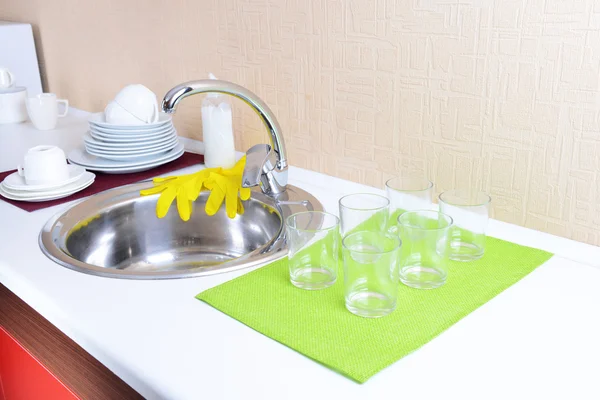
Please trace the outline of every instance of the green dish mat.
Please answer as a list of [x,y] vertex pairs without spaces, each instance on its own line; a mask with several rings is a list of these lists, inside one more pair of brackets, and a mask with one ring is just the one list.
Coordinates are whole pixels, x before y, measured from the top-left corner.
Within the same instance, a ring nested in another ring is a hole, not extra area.
[[521,279],[550,258],[551,253],[488,237],[483,259],[466,263],[450,262],[448,279],[445,285],[435,290],[419,290],[400,285],[396,311],[387,316],[377,319],[360,318],[346,310],[344,301],[343,278],[341,261],[337,282],[326,290],[308,291],[294,287],[289,280],[287,258],[275,262],[199,294],[195,297],[259,332],[356,381],[362,383],[384,368],[421,347],[464,317]]

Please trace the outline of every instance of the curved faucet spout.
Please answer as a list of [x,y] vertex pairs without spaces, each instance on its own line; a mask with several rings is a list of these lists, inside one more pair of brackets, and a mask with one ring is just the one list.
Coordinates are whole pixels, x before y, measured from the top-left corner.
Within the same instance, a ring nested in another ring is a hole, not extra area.
[[[178,103],[184,98],[191,95],[200,93],[213,92],[228,94],[243,100],[247,104],[259,115],[270,135],[271,145],[276,156],[277,161],[275,167],[275,171],[284,172],[287,168],[287,159],[284,141],[279,124],[270,108],[257,96],[246,88],[227,81],[207,79],[187,82],[179,85],[168,91],[163,100],[162,105],[163,111],[167,113],[174,113]],[[281,182],[285,188],[286,182]]]

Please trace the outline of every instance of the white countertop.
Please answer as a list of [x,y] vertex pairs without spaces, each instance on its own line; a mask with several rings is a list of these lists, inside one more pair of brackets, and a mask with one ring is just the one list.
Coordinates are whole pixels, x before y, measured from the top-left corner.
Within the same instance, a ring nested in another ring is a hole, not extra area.
[[[554,252],[556,256],[414,353],[398,361],[361,386],[251,329],[194,298],[196,294],[242,274],[247,271],[190,279],[154,281],[137,281],[102,278],[71,271],[50,261],[39,250],[37,240],[41,227],[53,214],[67,208],[68,204],[29,213],[0,201],[0,281],[75,341],[147,398],[198,399],[366,399],[388,398],[425,399],[457,398],[464,399],[599,399],[600,389],[597,381],[600,368],[600,248],[496,221],[490,221],[489,235]],[[35,132],[28,124],[0,126],[0,171],[14,168],[26,148],[43,143],[57,144],[67,150],[80,143],[85,127],[85,113],[72,110],[70,119],[63,120],[55,132]],[[337,200],[344,194],[378,190],[354,183],[293,167],[289,171],[290,183],[309,191],[320,200],[328,211],[337,213]]]

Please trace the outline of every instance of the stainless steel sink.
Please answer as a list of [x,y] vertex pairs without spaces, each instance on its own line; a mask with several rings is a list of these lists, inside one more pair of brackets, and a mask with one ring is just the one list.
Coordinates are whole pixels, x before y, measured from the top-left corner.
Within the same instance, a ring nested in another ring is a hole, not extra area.
[[241,182],[244,187],[254,187],[251,198],[244,203],[245,213],[229,220],[222,208],[215,216],[207,216],[203,209],[208,196],[205,192],[195,201],[191,219],[186,222],[181,221],[174,204],[165,219],[155,217],[155,206],[159,195],[140,197],[139,191],[152,186],[152,181],[121,187],[92,196],[53,218],[44,226],[39,238],[40,246],[46,255],[63,266],[85,273],[110,277],[137,279],[159,279],[193,277],[245,268],[277,259],[287,255],[284,224],[285,218],[294,213],[309,210],[323,211],[321,203],[307,192],[287,184],[288,168],[284,141],[280,125],[269,107],[251,91],[230,82],[215,80],[201,80],[183,83],[172,88],[163,99],[162,108],[165,113],[174,113],[178,103],[186,97],[204,92],[216,92],[230,94],[246,102],[261,118],[270,136],[271,145],[259,144],[246,151],[246,162]]
[[180,219],[174,204],[165,218],[159,220],[154,213],[158,195],[139,197],[139,190],[153,186],[150,181],[106,191],[86,199],[48,221],[41,232],[39,238],[41,248],[46,255],[61,265],[80,272],[109,277],[136,279],[164,279],[193,277],[245,268],[275,260],[287,254],[284,224],[285,218],[293,213],[309,210],[322,210],[322,204],[308,193],[288,184],[286,191],[276,198],[264,194],[258,189],[253,190],[251,198],[244,202],[245,213],[233,219],[227,217],[223,208],[215,216],[207,216],[204,210],[207,193],[203,193],[195,203],[191,219],[185,222]]

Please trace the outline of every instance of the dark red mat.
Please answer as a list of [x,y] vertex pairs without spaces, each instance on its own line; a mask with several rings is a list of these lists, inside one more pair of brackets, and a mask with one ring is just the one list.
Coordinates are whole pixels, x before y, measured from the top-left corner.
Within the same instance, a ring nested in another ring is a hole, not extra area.
[[[42,202],[26,202],[10,200],[0,196],[0,199],[26,211],[30,212],[64,203],[89,196],[106,190],[151,178],[190,166],[203,163],[204,159],[203,155],[185,152],[180,158],[147,171],[127,174],[107,174],[93,171],[96,175],[94,183],[85,189],[70,196],[64,198]],[[15,172],[15,170],[0,173],[0,182],[9,175]]]

